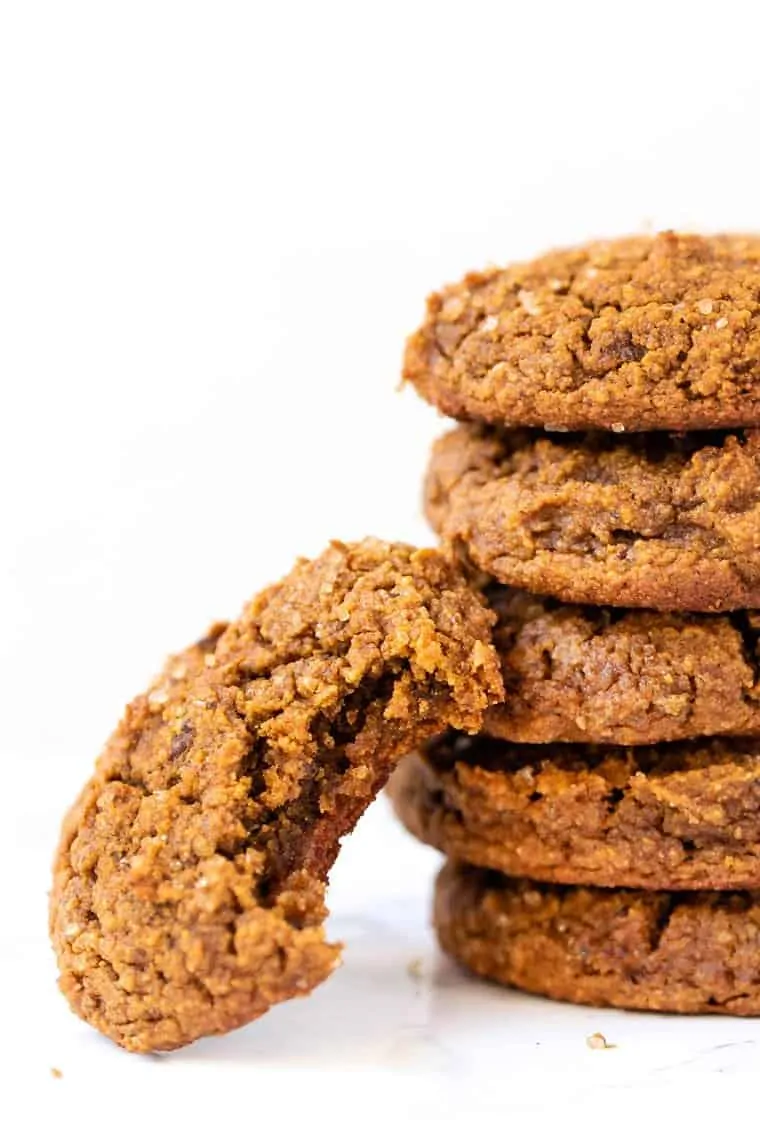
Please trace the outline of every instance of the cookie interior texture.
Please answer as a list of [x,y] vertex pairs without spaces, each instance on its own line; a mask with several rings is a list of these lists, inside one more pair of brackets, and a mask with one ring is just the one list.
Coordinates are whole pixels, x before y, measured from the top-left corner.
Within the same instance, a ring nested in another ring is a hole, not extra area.
[[759,616],[756,611],[740,611],[724,615],[682,614],[563,604],[551,598],[492,584],[485,593],[498,618],[493,637],[502,662],[507,701],[486,711],[484,730],[491,736],[522,743],[571,742],[641,745],[708,735],[752,735],[760,733]]
[[287,578],[255,597],[238,619],[171,660],[147,693],[133,701],[64,824],[56,865],[49,917],[63,991],[77,1013],[130,1051],[166,1050],[243,1025],[277,1002],[312,990],[336,965],[339,948],[325,941],[325,879],[344,835],[378,791],[398,756],[450,722],[474,732],[488,703],[504,695],[491,639],[492,614],[438,553],[369,540],[355,545],[334,544],[314,562],[300,562]]
[[574,603],[687,611],[723,611],[757,607],[760,602],[760,436],[757,431],[694,433],[684,436],[651,433],[626,437],[600,433],[555,435],[530,431],[501,432],[478,425],[462,425],[442,437],[434,447],[426,479],[425,502],[429,521],[456,555],[499,582]]
[[549,253],[533,261],[473,274],[429,297],[425,323],[408,341],[403,374],[427,400],[454,418],[483,420],[494,424],[623,430],[662,429],[685,430],[723,426],[760,426],[760,235],[695,236],[664,233],[623,238]]
[[651,892],[562,887],[509,878],[462,864],[450,863],[443,868],[436,885],[434,921],[442,948],[479,976],[532,992],[582,1004],[685,1013],[726,1013],[751,1016],[760,1014],[760,895],[756,892]]
[[760,888],[760,739],[711,739],[642,748],[565,745],[518,745],[450,732],[406,758],[394,773],[388,788],[398,816],[412,834],[451,857],[513,875],[560,883],[660,889],[707,889]]

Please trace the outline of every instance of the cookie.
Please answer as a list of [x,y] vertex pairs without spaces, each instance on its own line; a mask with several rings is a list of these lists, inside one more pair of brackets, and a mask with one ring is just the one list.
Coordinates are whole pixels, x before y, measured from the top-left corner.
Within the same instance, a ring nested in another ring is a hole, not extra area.
[[581,1004],[678,1013],[713,1013],[752,1016],[760,1014],[760,894],[756,892],[647,892],[549,886],[525,880],[511,880],[491,872],[453,863],[445,865],[436,884],[434,921],[441,946],[461,964],[482,977],[548,997]]
[[468,274],[463,281],[429,297],[424,326],[408,340],[403,375],[429,401],[454,418],[483,420],[497,425],[634,430],[760,426],[760,236],[728,235],[709,237],[666,233],[601,242],[548,254],[532,262]]
[[554,435],[526,431],[505,432],[464,424],[442,437],[434,447],[424,493],[429,520],[451,549],[480,570],[503,583],[570,602],[683,611],[726,611],[760,606],[760,431],[694,434],[683,437],[653,434],[621,437],[608,434]]
[[332,971],[340,951],[323,935],[325,880],[341,840],[377,792],[398,756],[447,723],[477,730],[486,703],[503,695],[497,661],[490,642],[492,614],[438,553],[368,540],[355,546],[334,544],[316,561],[299,563],[285,580],[254,598],[237,621],[171,661],[146,694],[133,701],[64,825],[55,867],[49,919],[64,992],[76,1013],[121,1045],[136,1052],[167,1050],[245,1024],[279,1001],[307,993]]
[[392,776],[389,789],[398,816],[412,834],[452,857],[511,875],[561,883],[656,889],[760,889],[760,740],[712,739],[636,749],[565,745],[516,745],[450,733],[406,758]]
[[487,710],[483,729],[488,735],[517,742],[538,743],[561,741],[639,745],[707,735],[760,735],[759,611],[742,611],[725,615],[682,614],[566,605],[551,599],[496,585],[486,591],[487,600],[499,617],[493,636],[500,655],[508,700]]

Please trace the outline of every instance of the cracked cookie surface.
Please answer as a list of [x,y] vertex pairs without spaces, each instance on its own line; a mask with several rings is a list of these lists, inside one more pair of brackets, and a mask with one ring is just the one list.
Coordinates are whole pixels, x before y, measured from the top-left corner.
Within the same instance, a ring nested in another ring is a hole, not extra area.
[[425,502],[428,519],[454,553],[502,583],[576,603],[685,611],[725,611],[760,607],[760,435],[758,431],[672,435],[654,433],[624,437],[607,434],[551,435],[529,431],[501,432],[481,426],[463,424],[436,441],[426,477]]
[[718,235],[709,237],[663,233],[596,242],[583,247],[554,251],[531,262],[473,273],[429,298],[425,323],[408,341],[403,374],[424,397],[448,415],[503,425],[633,430],[760,426],[760,235]]
[[760,1013],[760,895],[756,892],[648,892],[550,886],[526,880],[511,880],[490,872],[451,863],[443,868],[436,885],[434,920],[440,944],[454,958],[477,975],[530,992],[580,1004],[683,1013],[710,1013],[755,1016]]
[[470,738],[452,732],[403,759],[388,786],[397,815],[411,833],[448,856],[508,874],[559,883],[655,889],[705,889],[760,888],[760,740],[716,739],[635,749],[564,745],[512,745],[482,737]]
[[760,614],[751,610],[722,615],[682,614],[571,605],[494,584],[485,590],[488,603],[498,616],[494,639],[502,664],[508,701],[487,710],[483,731],[491,736],[522,743],[573,742],[639,745],[711,735],[746,736],[760,734]]
[[245,1024],[281,1000],[311,991],[336,965],[339,948],[325,941],[325,881],[343,836],[379,790],[398,756],[450,722],[470,731],[478,729],[486,703],[504,695],[491,639],[492,614],[439,553],[370,540],[354,545],[333,544],[318,560],[298,563],[291,574],[253,599],[239,619],[171,660],[147,693],[133,700],[99,760],[94,774],[65,820],[56,861],[49,916],[63,991],[76,1013],[130,1051],[166,1050]]

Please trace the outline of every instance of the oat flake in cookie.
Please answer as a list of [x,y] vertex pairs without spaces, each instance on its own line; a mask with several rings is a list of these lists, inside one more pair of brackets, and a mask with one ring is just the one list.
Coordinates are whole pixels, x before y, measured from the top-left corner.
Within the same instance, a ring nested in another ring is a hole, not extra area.
[[760,235],[697,236],[663,233],[596,242],[581,247],[554,251],[534,261],[472,274],[429,298],[425,323],[408,341],[403,374],[428,401],[455,418],[481,420],[502,426],[537,426],[624,431],[660,429],[688,430],[718,427],[760,426]]
[[526,880],[507,879],[495,873],[450,863],[441,871],[436,886],[434,920],[441,947],[467,968],[482,977],[552,998],[582,1004],[679,1013],[709,1013],[757,1016],[760,1012],[760,895],[756,892],[649,892],[551,886]]
[[386,780],[396,758],[448,723],[476,732],[487,704],[504,696],[491,640],[492,614],[438,553],[370,540],[355,545],[334,544],[314,562],[302,561],[284,580],[255,597],[238,620],[172,660],[148,692],[133,701],[98,762],[95,774],[66,818],[55,866],[50,918],[62,989],[76,1013],[124,1047],[139,1052],[173,1049],[208,1034],[224,1033],[259,1016],[275,1003],[308,992],[332,972],[340,949],[324,941],[325,886],[339,843]]
[[760,607],[760,431],[697,433],[679,436],[657,433],[628,436],[600,433],[553,435],[526,430],[507,432],[464,424],[443,436],[434,447],[426,479],[425,504],[430,522],[454,552],[499,582],[576,603],[683,611],[725,611]]

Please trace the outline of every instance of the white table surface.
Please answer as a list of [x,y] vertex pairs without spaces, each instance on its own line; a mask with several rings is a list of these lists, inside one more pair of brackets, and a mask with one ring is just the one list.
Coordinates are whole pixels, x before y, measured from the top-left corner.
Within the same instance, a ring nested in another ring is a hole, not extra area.
[[[438,857],[403,834],[384,798],[376,803],[346,843],[332,878],[330,934],[345,944],[342,966],[312,996],[279,1007],[246,1028],[161,1058],[128,1056],[71,1015],[55,989],[53,956],[38,936],[48,869],[22,818],[18,822],[17,856],[34,867],[34,892],[10,891],[26,929],[19,941],[0,948],[0,967],[6,983],[3,1017],[14,1029],[13,1046],[3,1063],[4,1113],[23,1118],[31,1136],[54,1115],[63,1134],[87,1137],[170,1134],[200,1136],[235,1127],[251,1112],[250,1134],[287,1125],[295,1136],[318,1121],[334,1136],[356,1136],[372,1128],[402,1131],[414,1121],[442,1128],[442,1136],[481,1123],[490,1130],[524,1122],[533,1127],[591,1128],[614,1119],[614,1136],[672,1118],[682,1127],[722,1130],[752,1111],[760,1062],[758,1022],[720,1017],[683,1018],[573,1007],[503,989],[469,977],[438,951],[428,921],[430,891]],[[586,1038],[601,1032],[613,1049],[591,1050]]]

